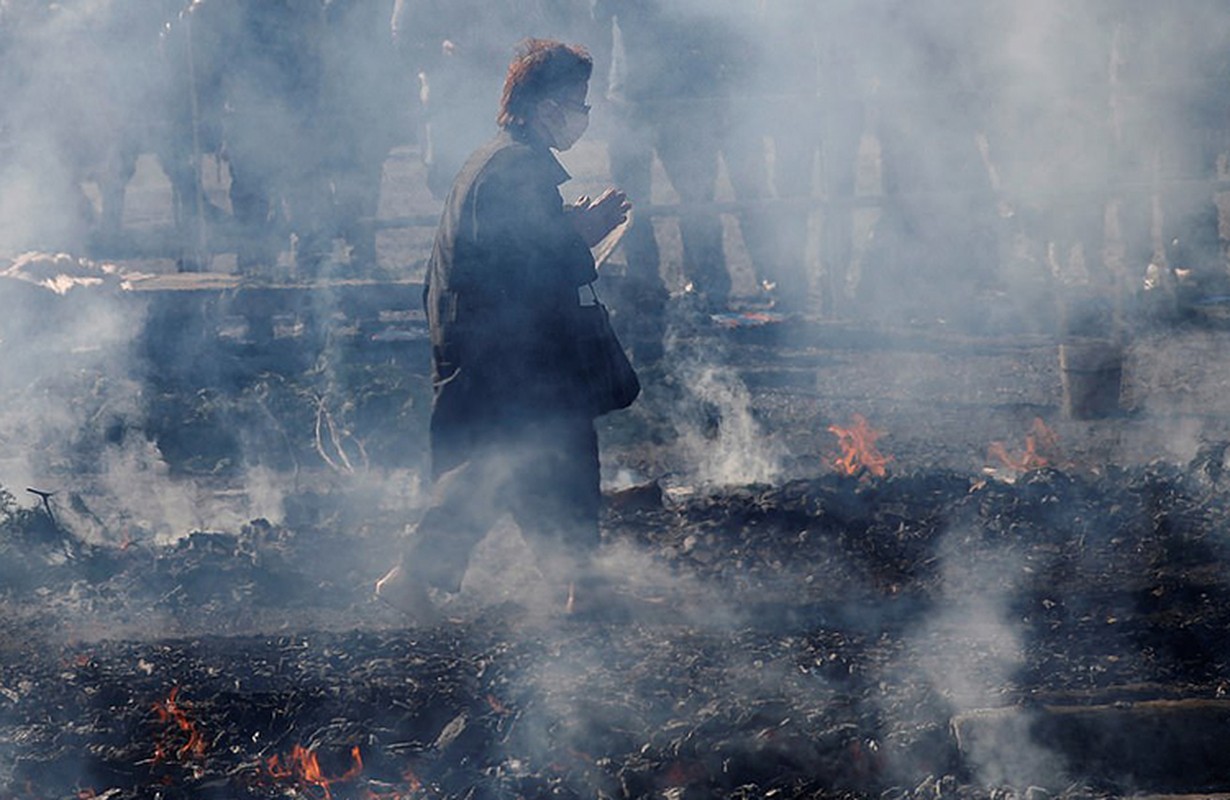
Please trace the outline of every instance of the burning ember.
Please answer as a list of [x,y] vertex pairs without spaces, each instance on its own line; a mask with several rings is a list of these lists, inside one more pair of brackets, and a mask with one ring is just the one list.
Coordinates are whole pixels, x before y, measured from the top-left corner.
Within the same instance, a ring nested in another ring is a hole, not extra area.
[[270,777],[279,782],[293,782],[306,791],[313,786],[322,792],[322,797],[331,800],[332,796],[331,786],[338,783],[344,783],[355,779],[363,772],[363,763],[358,745],[354,745],[351,750],[352,765],[339,777],[327,777],[320,765],[315,751],[296,744],[284,762],[277,754],[266,760],[266,768]]
[[[173,750],[176,760],[202,759],[205,754],[207,743],[196,724],[188,715],[186,706],[178,700],[180,687],[176,686],[171,689],[167,698],[154,704],[153,709],[160,723],[167,729],[158,739],[155,745],[154,764],[162,763],[167,760],[169,751]],[[175,746],[179,739],[184,739],[183,743]]]
[[833,465],[840,474],[851,477],[866,474],[883,478],[887,473],[886,466],[894,459],[879,452],[876,443],[885,433],[871,428],[866,418],[859,414],[853,414],[851,426],[845,427],[830,425],[827,429],[836,436],[842,453],[833,459]]
[[1058,437],[1040,418],[1034,418],[1030,431],[1025,438],[1025,449],[1018,454],[1009,453],[1003,443],[998,441],[992,442],[988,449],[988,459],[996,461],[1005,468],[1013,472],[1021,474],[1055,465],[1061,460]]

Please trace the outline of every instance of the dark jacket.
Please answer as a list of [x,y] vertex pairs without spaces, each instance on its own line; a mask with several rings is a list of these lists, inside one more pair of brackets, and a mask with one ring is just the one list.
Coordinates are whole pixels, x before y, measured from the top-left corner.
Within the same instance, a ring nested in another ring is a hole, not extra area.
[[[428,268],[424,299],[431,333],[435,400],[432,417],[433,455],[438,462],[466,458],[469,448],[502,433],[513,434],[538,420],[586,414],[575,340],[580,287],[597,278],[592,253],[566,217],[559,186],[570,177],[547,147],[527,131],[508,130],[474,153],[462,168],[447,199]],[[440,451],[458,449],[453,458]]]

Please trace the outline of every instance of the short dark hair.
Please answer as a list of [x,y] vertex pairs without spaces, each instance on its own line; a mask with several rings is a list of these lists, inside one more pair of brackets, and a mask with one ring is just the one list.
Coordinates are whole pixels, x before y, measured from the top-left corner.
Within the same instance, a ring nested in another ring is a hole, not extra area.
[[504,84],[497,121],[501,128],[519,127],[526,125],[536,103],[556,95],[564,88],[589,81],[592,73],[593,59],[583,47],[546,39],[527,39],[519,44],[514,58],[509,66]]

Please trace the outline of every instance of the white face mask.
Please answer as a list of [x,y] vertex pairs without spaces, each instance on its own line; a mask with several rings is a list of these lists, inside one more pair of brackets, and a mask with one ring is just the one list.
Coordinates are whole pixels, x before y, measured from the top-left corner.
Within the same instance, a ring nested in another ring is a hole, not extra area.
[[551,125],[550,131],[552,135],[554,147],[561,152],[569,149],[581,138],[588,128],[589,120],[588,107],[583,108],[558,101],[557,106],[561,111],[563,123],[558,126]]

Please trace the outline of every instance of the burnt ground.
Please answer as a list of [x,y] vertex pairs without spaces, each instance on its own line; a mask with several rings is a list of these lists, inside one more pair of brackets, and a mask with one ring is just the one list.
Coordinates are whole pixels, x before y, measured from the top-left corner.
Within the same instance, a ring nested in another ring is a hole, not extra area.
[[[614,497],[605,519],[609,564],[627,578],[628,601],[600,617],[562,616],[538,604],[532,588],[454,601],[444,624],[412,629],[370,600],[365,586],[389,554],[389,541],[366,526],[255,523],[235,532],[194,533],[173,546],[98,547],[66,540],[43,519],[16,513],[5,526],[8,635],[3,669],[5,780],[13,796],[61,797],[85,788],[117,797],[274,797],[291,790],[319,797],[327,787],[310,773],[281,774],[268,759],[287,760],[299,745],[320,756],[325,778],[345,775],[359,750],[364,772],[331,788],[337,796],[468,797],[810,797],[912,792],[984,796],[994,786],[1040,786],[1072,796],[1223,789],[1228,777],[1211,733],[1224,723],[1227,678],[1223,526],[1227,495],[1203,464],[1189,469],[1154,465],[1086,475],[1041,468],[1010,484],[934,468],[868,481],[831,475],[715,492],[663,507]],[[480,583],[507,561],[489,550],[467,580]],[[949,781],[941,792],[927,778]]]
[[[604,563],[622,584],[623,599],[600,614],[562,615],[511,527],[501,527],[479,552],[462,595],[445,603],[446,623],[414,628],[369,595],[423,501],[406,476],[421,466],[424,354],[412,337],[342,364],[277,359],[226,372],[226,384],[205,386],[174,370],[150,375],[142,431],[118,423],[77,443],[88,455],[59,465],[62,481],[90,483],[89,455],[129,435],[154,437],[175,479],[218,497],[254,491],[237,465],[255,441],[259,465],[281,481],[281,515],[174,531],[84,532],[74,525],[90,515],[60,494],[53,517],[23,494],[0,508],[4,621],[0,638],[0,789],[5,797],[726,798],[797,797],[1076,797],[1230,791],[1219,735],[1230,715],[1226,536],[1230,497],[1224,466],[1226,371],[1218,356],[1230,334],[1205,324],[1139,329],[1128,346],[1121,414],[1088,422],[1064,417],[1055,340],[1032,332],[976,336],[933,321],[918,325],[818,320],[729,329],[679,313],[668,357],[643,373],[647,390],[635,408],[600,421],[607,492]],[[877,445],[893,458],[883,476],[835,474],[833,425],[847,425],[856,413],[885,433]],[[1043,467],[1013,470],[987,456],[992,441],[1020,454],[1036,417],[1056,434]],[[322,408],[334,408],[347,436],[322,442],[318,425]],[[54,390],[102,380],[85,369],[48,383]],[[356,469],[337,469],[348,442],[363,442]],[[264,419],[263,439],[230,435]],[[415,244],[384,241],[385,252],[415,252]]]

